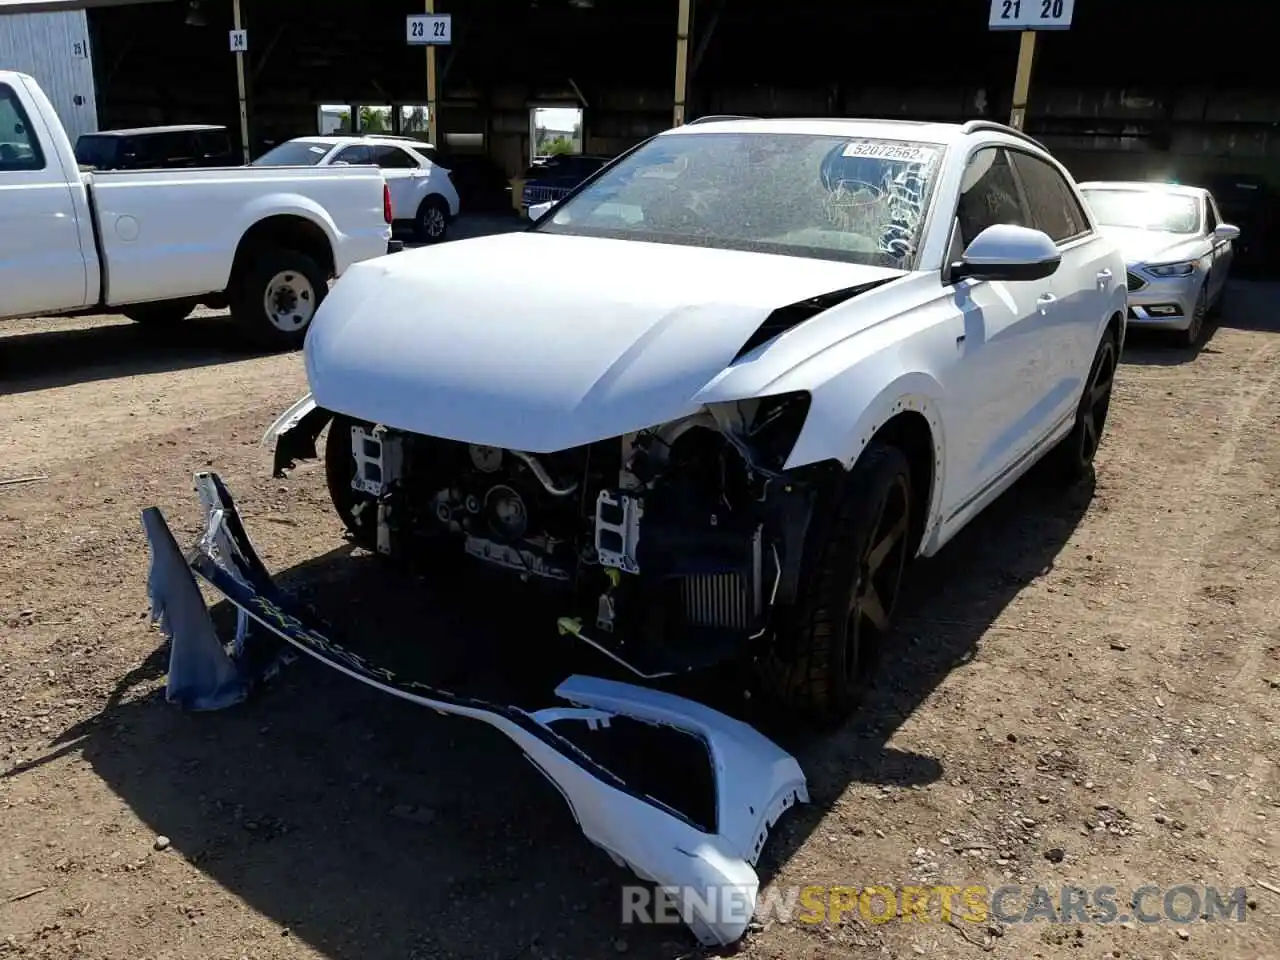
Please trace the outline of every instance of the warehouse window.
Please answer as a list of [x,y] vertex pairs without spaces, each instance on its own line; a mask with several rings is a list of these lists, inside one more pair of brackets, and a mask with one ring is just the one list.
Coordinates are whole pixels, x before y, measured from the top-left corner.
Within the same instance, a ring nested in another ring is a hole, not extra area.
[[26,114],[13,89],[0,83],[0,171],[31,171],[44,169],[45,163],[40,145],[33,133]]

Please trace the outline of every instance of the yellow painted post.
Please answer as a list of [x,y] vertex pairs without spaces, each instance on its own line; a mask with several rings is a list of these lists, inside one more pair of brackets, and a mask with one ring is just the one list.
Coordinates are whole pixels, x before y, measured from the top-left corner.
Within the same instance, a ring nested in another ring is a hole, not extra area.
[[1026,30],[1021,33],[1019,51],[1013,93],[1010,126],[1019,130],[1024,130],[1027,104],[1036,43],[1036,31]]
[[673,120],[675,126],[683,125],[685,121],[688,80],[688,45],[691,15],[691,0],[678,0],[678,12],[675,79]]
[[[240,127],[244,164],[250,163],[250,155],[249,128],[247,110],[246,75],[244,59],[246,54],[242,48],[235,51],[236,62],[239,106]],[[242,30],[242,16],[240,0],[233,0],[233,24],[236,31]]]
[[[428,108],[428,138],[431,143],[439,148],[437,110],[437,71],[436,48],[435,44],[428,44],[426,49],[427,90]],[[431,15],[435,13],[435,0],[425,0],[425,13]]]

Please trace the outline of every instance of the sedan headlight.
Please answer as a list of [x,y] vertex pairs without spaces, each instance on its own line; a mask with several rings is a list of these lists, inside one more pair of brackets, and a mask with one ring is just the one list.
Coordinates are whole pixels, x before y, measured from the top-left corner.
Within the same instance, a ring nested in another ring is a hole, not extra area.
[[1199,265],[1199,260],[1144,266],[1144,271],[1155,277],[1161,278],[1182,277],[1191,275]]

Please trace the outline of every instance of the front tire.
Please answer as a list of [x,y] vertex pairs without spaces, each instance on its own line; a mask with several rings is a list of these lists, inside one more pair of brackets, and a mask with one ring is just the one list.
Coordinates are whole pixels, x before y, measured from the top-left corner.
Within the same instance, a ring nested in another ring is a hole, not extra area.
[[1203,333],[1205,321],[1209,313],[1208,302],[1208,287],[1207,282],[1202,287],[1198,295],[1191,320],[1186,330],[1178,332],[1176,336],[1178,345],[1186,349],[1193,349],[1199,342]]
[[175,325],[188,317],[197,304],[195,300],[183,299],[134,304],[123,308],[121,312],[127,318],[143,326],[159,328]]
[[841,722],[855,710],[891,630],[896,607],[915,546],[913,479],[907,457],[899,448],[873,440],[845,477],[830,523],[815,523],[810,534],[824,539],[812,545],[811,562],[802,577],[803,593],[761,665],[764,691],[798,718],[824,726]]
[[232,318],[246,338],[255,345],[269,350],[290,350],[300,348],[316,311],[328,292],[328,278],[324,269],[311,257],[297,250],[278,248],[264,250],[252,255],[235,282],[230,302]]
[[376,551],[377,533],[377,499],[352,488],[355,472],[351,431],[353,426],[362,426],[370,430],[372,426],[343,415],[335,415],[329,425],[325,448],[325,478],[330,498],[336,512],[356,545],[372,552]]

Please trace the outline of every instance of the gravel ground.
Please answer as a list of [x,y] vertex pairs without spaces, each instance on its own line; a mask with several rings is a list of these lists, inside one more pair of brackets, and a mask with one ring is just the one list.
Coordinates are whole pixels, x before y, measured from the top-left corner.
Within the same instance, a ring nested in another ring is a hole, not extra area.
[[[181,541],[197,533],[191,473],[215,465],[236,494],[263,559],[334,618],[420,649],[442,676],[482,675],[492,691],[543,690],[583,662],[526,604],[490,586],[436,589],[379,570],[345,545],[314,465],[274,481],[261,432],[305,387],[300,355],[255,356],[228,348],[226,319],[204,314],[159,337],[114,317],[9,322],[0,327],[0,478],[46,477],[0,488],[0,955],[28,958],[297,958],[654,958],[700,955],[681,927],[623,926],[619,886],[629,876],[584,842],[559,798],[504,739],[475,724],[421,712],[305,662],[290,669],[268,695],[220,715],[183,715],[163,703],[164,649],[147,615],[141,509],[159,504]],[[1116,886],[1119,902],[1143,884],[1247,887],[1245,922],[980,923],[871,918],[854,909],[838,923],[764,922],[738,948],[743,957],[1229,958],[1280,957],[1280,779],[1276,767],[1280,710],[1280,428],[1280,290],[1241,284],[1209,342],[1195,354],[1137,337],[1126,353],[1095,484],[1058,498],[1023,484],[920,571],[893,656],[862,711],[835,735],[788,740],[809,775],[814,803],[787,816],[767,845],[762,871],[773,886],[1038,885]]]

